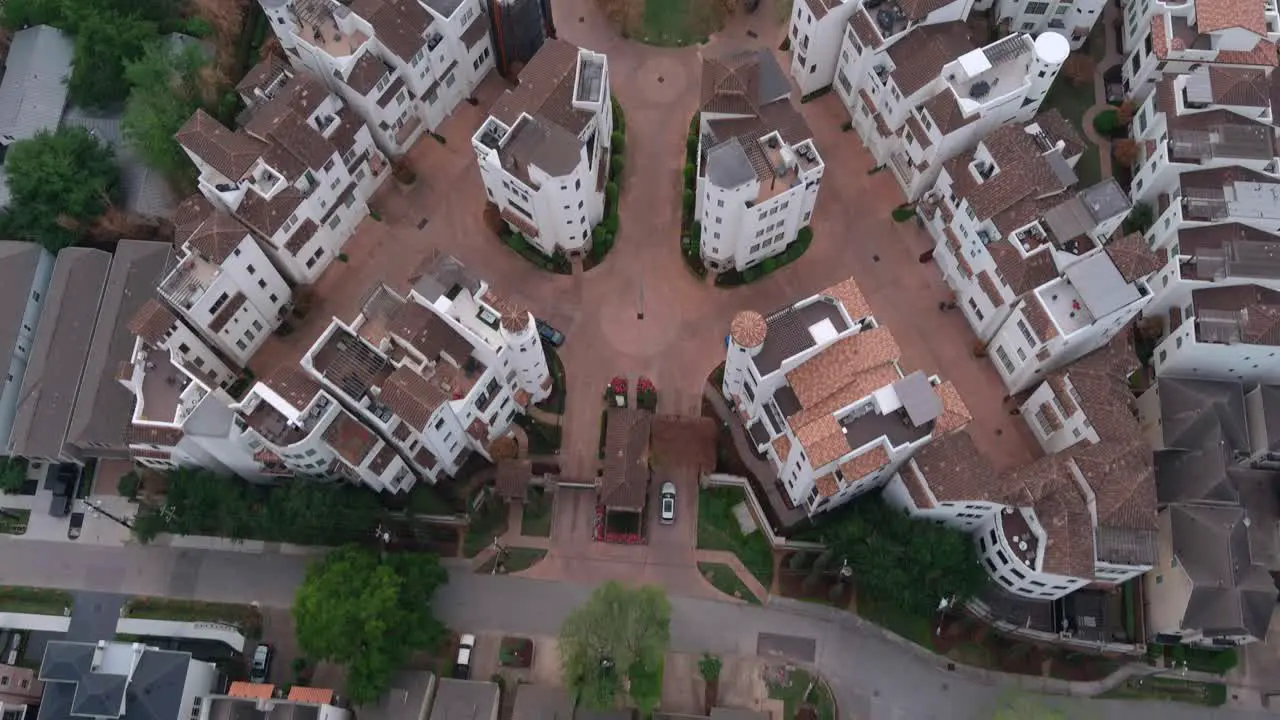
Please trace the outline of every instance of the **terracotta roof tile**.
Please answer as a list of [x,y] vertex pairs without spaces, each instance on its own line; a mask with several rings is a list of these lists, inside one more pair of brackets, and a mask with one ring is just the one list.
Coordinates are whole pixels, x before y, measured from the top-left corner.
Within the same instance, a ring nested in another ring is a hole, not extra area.
[[177,321],[177,316],[157,299],[149,299],[140,308],[128,325],[129,330],[149,344],[158,348],[165,336]]
[[789,436],[785,433],[772,440],[772,446],[780,461],[785,463],[789,457],[791,449],[791,441]]
[[837,341],[787,374],[787,380],[802,405],[806,407],[814,405],[834,393],[856,376],[871,369],[896,361],[901,355],[898,345],[892,334],[885,328],[875,328],[860,332]]
[[579,48],[563,40],[548,39],[537,51],[520,73],[518,86],[503,93],[491,108],[490,114],[508,125],[512,125],[522,113],[557,125],[577,137],[593,117],[592,113],[574,108],[572,102],[573,87],[578,59]]
[[235,218],[224,212],[215,210],[202,221],[190,234],[186,242],[191,249],[210,262],[221,265],[249,236],[249,230]]
[[1033,120],[1052,142],[1062,141],[1064,145],[1063,157],[1070,158],[1083,152],[1088,146],[1084,138],[1073,124],[1065,118],[1057,108],[1050,108],[1037,114]]
[[292,406],[296,410],[300,411],[306,408],[321,390],[320,384],[305,371],[300,365],[285,363],[277,368],[273,373],[262,380],[264,384]]
[[181,145],[195,154],[225,177],[237,182],[266,149],[266,145],[244,133],[232,132],[203,110],[198,110],[176,133],[175,138]]
[[914,504],[917,509],[926,509],[936,507],[936,503],[933,499],[923,479],[913,466],[907,466],[900,471],[899,475]]
[[1128,235],[1114,239],[1105,246],[1105,250],[1126,282],[1131,283],[1159,271],[1165,264],[1165,255],[1152,250],[1141,233],[1133,233]]
[[1236,286],[1203,288],[1192,291],[1192,302],[1198,313],[1211,310],[1221,313],[1235,313],[1240,342],[1257,345],[1280,346],[1280,293],[1262,286],[1249,284]]
[[886,466],[890,463],[890,458],[887,452],[880,443],[869,450],[847,460],[840,465],[840,471],[846,482],[852,483],[877,471]]
[[938,501],[984,500],[989,499],[996,486],[996,471],[986,456],[980,452],[970,434],[963,430],[936,438],[915,454],[913,461],[918,466],[926,485]]
[[295,685],[289,691],[288,700],[305,703],[320,704],[320,705],[331,704],[334,697],[334,692],[332,689],[322,688],[304,687]]
[[820,496],[825,498],[834,496],[840,489],[838,480],[835,477],[834,472],[816,478],[815,484]]
[[604,466],[600,480],[599,502],[607,507],[634,509],[642,508],[645,504],[650,476],[648,461],[648,451],[651,414],[634,408],[609,408],[607,417]]
[[1046,342],[1053,337],[1057,337],[1059,333],[1057,328],[1038,296],[1032,295],[1023,302],[1021,307],[1033,332],[1041,342]]
[[1195,0],[1196,27],[1200,34],[1236,28],[1241,28],[1249,31],[1260,37],[1266,37],[1268,30],[1266,21],[1264,5],[1256,0]]
[[945,88],[921,104],[921,111],[927,112],[933,123],[940,133],[944,136],[977,120],[978,116],[966,117],[960,107],[954,92],[950,88]]
[[248,71],[235,88],[237,92],[254,98],[254,91],[265,88],[277,79],[282,74],[289,70],[289,65],[283,58],[274,54],[268,54]]
[[1066,417],[1069,417],[1076,412],[1077,406],[1069,391],[1066,378],[1063,373],[1055,373],[1050,375],[1047,381],[1058,403],[1061,407]]
[[272,698],[274,691],[274,685],[263,683],[253,683],[237,681],[232,683],[228,692],[228,696],[240,698],[268,700]]
[[934,387],[936,393],[942,401],[943,407],[942,415],[934,422],[933,433],[935,438],[946,434],[964,427],[973,419],[970,412],[952,381],[946,381]]
[[490,288],[486,292],[482,299],[496,311],[501,318],[500,325],[509,332],[520,332],[528,328],[530,321],[530,313],[524,306],[507,297],[498,294]]
[[739,345],[746,348],[754,348],[763,344],[767,334],[767,325],[763,316],[759,312],[748,310],[736,314],[731,323],[731,338]]
[[879,49],[883,43],[882,37],[874,23],[864,8],[860,8],[854,14],[849,23],[859,41],[864,47],[864,51]]
[[1025,256],[1006,239],[987,244],[987,250],[995,264],[997,277],[1009,286],[1015,296],[1022,296],[1057,278],[1059,274],[1051,253],[1046,249],[1037,251]]
[[871,308],[853,278],[849,278],[825,289],[819,294],[839,300],[850,317],[855,321],[868,317],[872,314]]
[[901,379],[901,374],[894,362],[887,362],[883,364],[854,375],[835,391],[815,404],[808,406],[788,419],[792,427],[801,427],[824,415],[831,415],[843,408],[870,395],[877,390],[887,386]]
[[173,427],[152,425],[141,425],[136,423],[131,425],[127,434],[127,440],[129,444],[153,445],[163,447],[173,447],[179,444],[185,435],[182,429]]
[[1250,107],[1268,107],[1270,103],[1270,81],[1267,72],[1260,68],[1239,68],[1210,65],[1208,69],[1212,98],[1217,104]]
[[509,500],[523,500],[526,496],[529,483],[532,477],[532,469],[531,462],[527,459],[507,459],[497,463],[495,485],[497,491],[500,496]]
[[351,4],[351,10],[371,24],[379,41],[391,52],[405,62],[411,60],[418,50],[426,45],[425,36],[434,19],[422,5],[414,0],[355,0]]
[[990,274],[986,269],[976,274],[980,288],[994,307],[998,308],[1004,305],[1005,301]]
[[431,379],[424,377],[407,366],[402,366],[391,373],[383,383],[380,401],[391,409],[394,413],[411,426],[420,431],[425,428],[431,416],[439,406],[450,399],[450,393]]
[[945,162],[944,166],[952,180],[954,194],[968,201],[979,221],[988,220],[1026,197],[1040,197],[1063,191],[1065,187],[1032,135],[1026,133],[1023,124],[1001,125],[981,140],[994,161],[997,171],[984,181],[979,181],[970,169],[975,157],[975,150],[964,152]]
[[960,20],[940,23],[916,26],[904,37],[889,47],[887,51],[895,67],[891,75],[903,97],[909,97],[939,76],[943,66],[964,54],[976,48],[967,25]]
[[810,466],[816,469],[826,465],[848,453],[850,449],[839,424],[833,415],[824,415],[794,430],[798,440],[808,454]]
[[209,328],[212,332],[217,333],[221,332],[235,315],[242,308],[248,299],[243,292],[238,292],[229,299],[212,319],[209,324]]
[[346,84],[359,94],[366,96],[373,91],[380,79],[389,72],[390,68],[385,62],[371,51],[362,54],[353,65],[345,80]]

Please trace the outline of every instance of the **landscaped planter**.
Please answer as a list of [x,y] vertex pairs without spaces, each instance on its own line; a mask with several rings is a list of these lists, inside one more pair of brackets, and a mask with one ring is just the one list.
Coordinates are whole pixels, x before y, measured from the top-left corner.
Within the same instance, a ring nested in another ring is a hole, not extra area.
[[504,636],[501,641],[500,648],[500,663],[501,667],[524,668],[530,668],[532,664],[534,648],[533,641],[527,638]]

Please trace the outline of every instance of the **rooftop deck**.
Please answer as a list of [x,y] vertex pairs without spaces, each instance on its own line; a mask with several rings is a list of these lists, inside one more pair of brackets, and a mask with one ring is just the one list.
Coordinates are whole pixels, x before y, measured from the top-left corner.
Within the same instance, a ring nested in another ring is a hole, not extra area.
[[860,416],[841,419],[840,423],[850,450],[856,450],[884,436],[895,449],[919,440],[931,434],[934,422],[929,421],[917,426],[912,423],[905,410],[900,409],[886,414],[881,414],[873,410]]
[[247,424],[270,442],[281,447],[287,447],[302,441],[311,434],[320,416],[324,414],[330,402],[327,396],[321,395],[312,411],[301,416],[301,424],[291,423],[285,415],[265,399],[260,399],[254,409],[246,418]]
[[1033,45],[1028,36],[1015,33],[983,48],[969,52],[943,67],[942,72],[954,91],[961,108],[967,110],[1004,96],[1016,90],[1026,83],[1033,54]]
[[139,417],[143,420],[158,422],[175,422],[178,418],[178,412],[183,391],[191,380],[171,362],[167,350],[150,348],[146,356],[142,386],[142,411]]
[[220,267],[208,262],[198,255],[191,254],[176,266],[161,283],[160,291],[174,303],[188,310],[197,302],[220,272]]
[[301,26],[298,34],[302,40],[317,47],[334,57],[346,57],[355,53],[369,38],[357,29],[347,33],[339,27],[338,18],[344,18],[350,12],[346,7],[330,0],[300,0],[296,5],[296,13]]
[[394,370],[389,360],[343,328],[336,328],[311,358],[312,367],[354,400],[362,400],[371,388],[380,386]]
[[1094,319],[1077,288],[1065,279],[1059,279],[1041,289],[1036,291],[1041,303],[1065,336],[1093,324]]
[[997,524],[1007,543],[1015,552],[1015,558],[1021,561],[1030,569],[1035,569],[1038,549],[1038,540],[1031,530],[1030,525],[1020,509],[1006,508],[997,515]]
[[773,170],[772,177],[760,180],[760,187],[755,203],[760,204],[790,190],[800,183],[798,157],[792,150],[776,139],[778,135],[769,135],[757,141]]
[[849,325],[837,304],[818,299],[804,306],[785,308],[767,318],[768,333],[759,352],[753,359],[758,372],[763,375],[776,371],[785,360],[816,346],[820,337],[826,342],[849,329]]

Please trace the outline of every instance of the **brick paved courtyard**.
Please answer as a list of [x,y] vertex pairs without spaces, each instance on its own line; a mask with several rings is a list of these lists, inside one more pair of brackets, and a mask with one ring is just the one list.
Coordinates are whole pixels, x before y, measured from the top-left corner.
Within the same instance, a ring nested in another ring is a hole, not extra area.
[[275,338],[253,358],[253,368],[261,377],[283,362],[295,362],[334,315],[349,321],[379,281],[404,291],[437,253],[453,254],[504,293],[522,298],[536,314],[565,332],[568,340],[561,352],[567,371],[568,394],[562,466],[569,476],[588,479],[595,474],[601,390],[611,377],[648,375],[660,389],[660,412],[697,414],[703,380],[723,358],[723,339],[733,314],[747,307],[769,312],[852,275],[862,287],[878,320],[891,328],[903,351],[905,371],[920,369],[954,381],[975,418],[969,430],[999,470],[1027,460],[1039,451],[1021,420],[1008,414],[1002,385],[988,360],[972,358],[973,337],[960,314],[937,309],[948,292],[934,265],[917,262],[929,245],[927,234],[913,223],[893,223],[889,213],[903,198],[889,171],[868,175],[873,161],[854,133],[839,130],[847,115],[834,93],[802,106],[827,169],[813,222],[814,244],[801,260],[752,285],[724,291],[692,276],[679,256],[678,235],[685,133],[698,101],[700,54],[761,45],[776,47],[783,31],[767,1],[755,15],[737,18],[704,48],[653,48],[622,39],[607,24],[592,0],[555,0],[557,24],[563,39],[608,54],[613,88],[627,115],[627,162],[620,202],[621,230],[613,250],[600,267],[568,277],[545,273],[506,248],[485,227],[481,215],[485,197],[469,138],[507,82],[494,75],[479,89],[477,106],[463,105],[442,129],[445,145],[426,137],[409,153],[419,180],[407,189],[389,181],[371,203],[383,220],[366,219],[346,248],[349,263],[335,263],[318,283],[316,308],[298,330],[285,338]]

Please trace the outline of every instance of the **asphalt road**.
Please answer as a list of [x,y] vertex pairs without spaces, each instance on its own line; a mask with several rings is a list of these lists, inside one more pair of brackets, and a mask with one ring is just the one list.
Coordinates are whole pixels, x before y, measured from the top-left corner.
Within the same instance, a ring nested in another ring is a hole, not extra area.
[[[673,651],[756,654],[761,633],[812,640],[771,645],[814,648],[817,667],[836,690],[843,720],[989,719],[1002,688],[981,684],[943,670],[856,625],[857,620],[849,615],[791,608],[759,607],[679,597],[672,599],[672,646]],[[132,594],[147,594],[230,602],[257,602],[267,607],[288,608],[310,558],[306,556],[130,546],[121,548],[0,540],[0,583]],[[565,615],[589,596],[589,586],[509,577],[481,576],[459,568],[434,602],[437,615],[458,630],[556,635]],[[1053,699],[1072,718],[1111,718],[1127,720],[1240,719],[1267,715],[1170,703]]]

